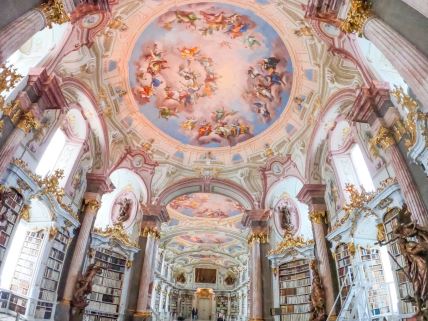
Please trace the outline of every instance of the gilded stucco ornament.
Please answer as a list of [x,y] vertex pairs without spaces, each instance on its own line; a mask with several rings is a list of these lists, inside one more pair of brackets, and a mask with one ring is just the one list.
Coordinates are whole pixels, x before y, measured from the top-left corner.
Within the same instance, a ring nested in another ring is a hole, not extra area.
[[156,228],[150,227],[144,227],[143,232],[142,230],[141,236],[146,237],[151,236],[156,239],[160,239],[160,233]]
[[39,8],[42,12],[47,22],[47,26],[52,29],[52,24],[62,24],[70,21],[70,19],[66,11],[63,3],[62,0],[50,0],[46,3],[41,4]]
[[310,221],[318,224],[325,223],[326,223],[327,216],[327,212],[325,211],[311,211],[309,214],[309,219]]
[[86,209],[87,209],[91,212],[97,212],[101,205],[99,201],[94,199],[87,199],[89,200],[85,200],[85,205]]
[[375,136],[370,140],[369,144],[370,150],[373,155],[377,156],[378,154],[377,148],[379,147],[384,150],[386,150],[395,144],[395,141],[393,133],[390,129],[387,128],[382,126],[379,129]]
[[372,3],[367,0],[352,0],[350,8],[347,15],[346,19],[341,23],[340,28],[343,32],[348,33],[354,33],[358,34],[358,36],[362,37],[365,24],[369,18],[373,15],[372,10]]
[[21,219],[28,222],[30,221],[30,211],[31,207],[27,204],[24,204],[21,210],[20,215]]
[[261,244],[269,243],[268,242],[268,234],[264,232],[260,232],[258,233],[251,233],[249,237],[248,238],[248,244],[252,244],[253,242],[257,242]]
[[100,236],[114,239],[126,246],[133,247],[137,247],[136,243],[131,241],[129,237],[129,236],[124,229],[122,224],[117,224],[110,227],[108,227],[105,229],[94,228],[94,233],[100,235]]
[[50,196],[56,199],[59,206],[75,218],[78,219],[77,214],[73,210],[70,205],[65,204],[63,200],[65,193],[63,188],[59,186],[60,181],[63,177],[63,170],[57,170],[51,175],[49,175],[43,178],[40,176],[32,172],[27,163],[20,159],[13,159],[12,163],[18,167],[22,170],[39,186],[40,190],[29,197],[32,199],[42,196]]
[[34,129],[38,129],[40,126],[40,124],[31,111],[27,111],[21,116],[17,125],[17,127],[26,133],[28,133],[32,130]]
[[[14,88],[18,82],[22,79],[21,75],[17,73],[17,69],[10,65],[10,66],[7,65],[3,63],[4,64],[0,64],[0,93],[4,92],[8,92]],[[1,99],[0,102],[2,102]]]
[[286,234],[283,239],[278,246],[274,249],[270,250],[269,255],[273,255],[284,254],[288,248],[298,248],[303,247],[314,244],[314,240],[306,240],[301,236]]
[[[405,147],[409,150],[416,144],[417,137],[417,133],[418,121],[424,121],[428,118],[428,114],[420,111],[417,101],[404,92],[403,88],[395,86],[395,88],[391,91],[391,95],[395,98],[398,104],[402,107],[406,114],[403,120],[400,119],[396,121],[393,127],[396,138],[403,138]],[[428,126],[424,129],[428,131]]]

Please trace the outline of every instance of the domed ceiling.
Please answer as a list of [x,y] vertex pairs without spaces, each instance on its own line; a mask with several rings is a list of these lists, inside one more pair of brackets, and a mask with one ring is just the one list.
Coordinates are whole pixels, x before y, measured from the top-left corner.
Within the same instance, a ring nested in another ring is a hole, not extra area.
[[138,105],[139,112],[163,132],[185,144],[208,147],[232,146],[256,136],[265,130],[280,117],[286,106],[291,92],[293,69],[289,53],[276,31],[265,21],[249,10],[227,4],[211,3],[198,3],[174,7],[161,15],[149,24],[138,38],[129,61],[129,79],[133,95]]

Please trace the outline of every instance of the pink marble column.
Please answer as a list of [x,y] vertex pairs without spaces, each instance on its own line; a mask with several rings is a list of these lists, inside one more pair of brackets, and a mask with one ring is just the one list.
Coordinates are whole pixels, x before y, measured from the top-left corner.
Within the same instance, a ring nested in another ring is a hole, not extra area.
[[144,232],[147,238],[144,256],[144,261],[142,269],[138,295],[137,306],[135,315],[138,319],[138,317],[146,317],[150,316],[149,293],[149,287],[152,280],[153,271],[153,262],[155,258],[153,255],[156,250],[155,248],[157,244],[157,236],[155,232],[151,230]]
[[428,1],[424,0],[401,0],[405,3],[423,15],[428,18]]
[[73,297],[73,293],[75,289],[76,282],[79,275],[86,256],[86,252],[90,238],[90,234],[92,230],[92,227],[96,217],[97,212],[100,206],[100,195],[93,193],[86,193],[85,198],[85,206],[83,216],[83,220],[81,224],[76,244],[68,273],[64,291],[63,300],[64,304],[70,304]]
[[4,62],[7,58],[17,50],[36,33],[46,27],[46,20],[43,14],[40,10],[34,9],[29,11],[5,27],[0,31],[0,63]]
[[334,306],[335,296],[333,285],[332,268],[330,264],[328,247],[326,238],[327,230],[326,220],[327,218],[326,206],[324,197],[325,195],[325,185],[319,184],[305,184],[299,192],[297,198],[303,203],[307,204],[309,208],[309,213],[313,231],[316,248],[316,256],[318,261],[320,274],[325,291],[326,311],[328,314]]
[[253,321],[263,320],[262,300],[263,300],[262,278],[260,248],[260,239],[256,237],[249,243],[250,249],[251,271],[251,281],[252,287],[251,292],[252,298],[251,302],[252,302],[250,317],[250,320]]
[[364,26],[364,35],[369,40],[381,51],[388,60],[397,70],[413,91],[424,107],[425,111],[428,111],[428,58],[418,51],[419,50],[393,29],[381,20],[375,17],[368,19]]
[[397,181],[400,186],[403,197],[407,205],[409,210],[412,214],[413,219],[417,221],[421,225],[428,226],[428,213],[427,209],[412,177],[406,162],[397,144],[393,144],[385,149],[388,157],[391,161],[396,177]]

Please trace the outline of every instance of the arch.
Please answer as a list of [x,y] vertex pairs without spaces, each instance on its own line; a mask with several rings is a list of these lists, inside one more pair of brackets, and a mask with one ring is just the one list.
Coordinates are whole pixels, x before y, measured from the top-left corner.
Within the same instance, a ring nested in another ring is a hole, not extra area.
[[184,179],[164,189],[159,195],[156,201],[156,205],[165,206],[174,199],[182,195],[194,193],[211,193],[223,195],[232,198],[243,206],[248,210],[255,209],[255,201],[249,192],[248,192],[236,183],[229,180],[215,179],[217,178],[206,180],[202,178],[193,178],[189,179]]
[[319,122],[316,124],[311,136],[307,151],[305,171],[305,177],[306,183],[321,183],[320,166],[322,152],[319,149],[327,139],[330,128],[324,126],[330,122],[335,122],[338,117],[343,114],[343,109],[345,109],[347,104],[353,104],[356,97],[355,90],[351,89],[343,89],[332,95],[326,104]]
[[[91,132],[88,136],[92,137],[90,144],[92,148],[94,160],[92,168],[92,173],[98,173],[103,174],[107,172],[109,161],[109,144],[107,124],[102,116],[103,112],[100,108],[96,98],[91,90],[84,84],[77,79],[68,77],[63,80],[61,88],[68,102],[74,102],[80,106],[83,115],[89,125]],[[99,154],[99,159],[95,157]]]

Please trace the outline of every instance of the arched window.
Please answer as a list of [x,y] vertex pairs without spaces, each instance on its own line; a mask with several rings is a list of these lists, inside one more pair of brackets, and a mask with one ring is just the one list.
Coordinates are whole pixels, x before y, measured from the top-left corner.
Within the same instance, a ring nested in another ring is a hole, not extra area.
[[75,109],[71,109],[67,114],[61,126],[55,130],[35,170],[36,174],[43,177],[51,174],[56,170],[64,170],[64,177],[59,184],[64,187],[73,171],[76,162],[82,150],[84,139],[85,141],[87,135],[86,122],[79,110]]

